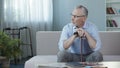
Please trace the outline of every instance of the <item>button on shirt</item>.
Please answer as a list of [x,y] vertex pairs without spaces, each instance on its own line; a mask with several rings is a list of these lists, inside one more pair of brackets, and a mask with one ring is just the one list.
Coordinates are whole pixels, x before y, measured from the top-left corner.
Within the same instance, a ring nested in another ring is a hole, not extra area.
[[[101,47],[101,42],[98,31],[96,27],[93,23],[86,21],[83,27],[83,29],[87,31],[95,40],[96,42],[96,48],[92,49],[92,47],[91,49],[88,43],[87,39],[82,40],[85,42],[82,44],[85,44],[81,46],[83,47],[82,50],[83,50],[82,53],[82,54],[86,54],[90,52],[99,50]],[[63,46],[63,44],[64,40],[65,40],[71,37],[76,30],[76,26],[74,24],[70,23],[66,25],[63,27],[63,28],[60,39],[58,44],[59,46],[59,50],[61,51],[65,50]],[[81,47],[80,49],[81,45],[80,47],[81,43],[81,38],[77,37],[68,49],[65,49],[69,52],[79,54],[81,53],[81,49],[80,51]]]

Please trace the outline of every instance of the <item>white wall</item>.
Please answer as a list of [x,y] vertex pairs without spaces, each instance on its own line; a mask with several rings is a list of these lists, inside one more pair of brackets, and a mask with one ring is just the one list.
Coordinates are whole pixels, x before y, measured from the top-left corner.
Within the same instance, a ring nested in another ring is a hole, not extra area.
[[105,17],[106,19],[105,15],[106,11],[105,4],[105,0],[53,0],[54,4],[53,2],[53,10],[54,8],[53,13],[54,14],[53,17],[54,15],[53,19],[54,24],[53,27],[54,25],[54,30],[62,30],[62,29],[65,24],[72,22],[71,21],[70,17],[71,18],[70,14],[75,6],[81,4],[87,7],[89,12],[88,20],[92,21],[94,23],[99,27],[97,28],[101,31],[104,31],[105,29],[106,23],[105,25],[106,21]]

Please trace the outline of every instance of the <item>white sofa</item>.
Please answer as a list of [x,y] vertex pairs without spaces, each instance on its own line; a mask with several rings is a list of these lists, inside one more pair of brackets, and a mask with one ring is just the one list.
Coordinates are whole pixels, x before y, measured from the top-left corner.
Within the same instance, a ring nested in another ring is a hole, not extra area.
[[[38,31],[36,34],[36,45],[37,43],[36,50],[36,56],[32,57],[32,58],[25,62],[25,68],[37,68],[37,65],[43,63],[48,63],[57,62],[57,57],[56,55],[58,51],[58,43],[61,32],[62,31]],[[101,31],[103,32],[99,32],[102,43],[102,46],[101,51],[103,54],[104,61],[117,61],[119,60],[120,62],[120,43],[119,45],[120,41],[120,32],[109,32]]]

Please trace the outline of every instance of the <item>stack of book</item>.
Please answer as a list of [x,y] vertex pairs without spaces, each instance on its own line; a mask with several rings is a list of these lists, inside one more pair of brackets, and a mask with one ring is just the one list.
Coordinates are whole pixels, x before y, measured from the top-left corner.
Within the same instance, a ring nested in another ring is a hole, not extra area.
[[106,10],[107,14],[118,14],[118,10],[115,8],[111,7],[107,7]]
[[114,20],[107,20],[107,27],[118,27],[117,22]]

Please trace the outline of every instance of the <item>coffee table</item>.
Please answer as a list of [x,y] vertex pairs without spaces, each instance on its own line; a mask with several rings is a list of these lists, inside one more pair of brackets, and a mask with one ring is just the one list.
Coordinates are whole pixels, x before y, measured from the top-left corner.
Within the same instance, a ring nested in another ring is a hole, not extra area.
[[67,65],[65,64],[67,63],[51,63],[41,64],[37,64],[37,66],[35,67],[40,68],[120,68],[120,61],[113,61],[109,62],[101,62],[95,65],[91,65],[82,67],[80,66],[81,67],[75,66],[75,67]]

